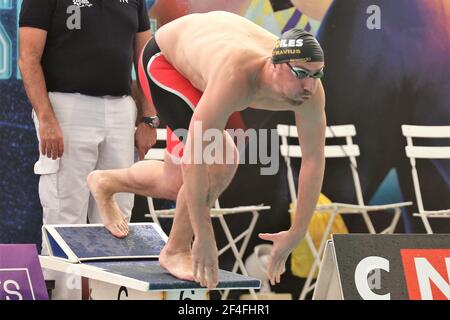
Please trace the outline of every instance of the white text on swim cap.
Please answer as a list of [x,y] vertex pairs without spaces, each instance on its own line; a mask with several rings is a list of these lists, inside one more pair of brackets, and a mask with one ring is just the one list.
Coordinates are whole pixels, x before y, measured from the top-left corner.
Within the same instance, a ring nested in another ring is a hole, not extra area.
[[282,39],[280,42],[280,46],[281,48],[290,47],[302,47],[303,45],[303,39],[296,39],[298,40],[292,39],[288,40],[286,39]]

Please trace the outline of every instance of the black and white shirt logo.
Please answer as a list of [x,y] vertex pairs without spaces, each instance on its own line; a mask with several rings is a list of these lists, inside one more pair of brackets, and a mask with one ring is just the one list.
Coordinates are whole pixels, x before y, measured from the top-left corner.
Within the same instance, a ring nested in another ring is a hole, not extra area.
[[93,5],[88,1],[90,0],[73,0],[74,5],[75,5],[81,8],[82,7],[90,7]]

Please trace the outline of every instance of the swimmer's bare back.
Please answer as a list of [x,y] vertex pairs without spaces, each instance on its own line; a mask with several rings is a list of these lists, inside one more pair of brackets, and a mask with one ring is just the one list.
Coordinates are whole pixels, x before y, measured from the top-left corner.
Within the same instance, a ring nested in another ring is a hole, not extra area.
[[253,62],[270,56],[277,37],[263,28],[238,15],[222,11],[215,11],[207,13],[188,15],[173,21],[161,27],[155,35],[157,42],[167,60],[198,89],[204,92],[211,79],[220,79],[219,73],[222,77],[235,76],[233,72],[248,73],[252,71],[245,68],[248,62],[248,68],[253,68]]

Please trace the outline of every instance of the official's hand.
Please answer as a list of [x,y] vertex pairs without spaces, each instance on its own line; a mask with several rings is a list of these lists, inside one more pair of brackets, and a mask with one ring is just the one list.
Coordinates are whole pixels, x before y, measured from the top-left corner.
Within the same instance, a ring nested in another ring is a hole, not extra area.
[[149,127],[146,123],[141,123],[136,127],[135,138],[135,145],[138,151],[139,160],[143,160],[145,156],[152,146],[156,143],[157,134],[155,128]]
[[51,117],[46,119],[40,119],[39,123],[39,127],[40,147],[42,155],[47,155],[48,158],[56,159],[62,157],[64,150],[64,144],[62,131],[55,117]]

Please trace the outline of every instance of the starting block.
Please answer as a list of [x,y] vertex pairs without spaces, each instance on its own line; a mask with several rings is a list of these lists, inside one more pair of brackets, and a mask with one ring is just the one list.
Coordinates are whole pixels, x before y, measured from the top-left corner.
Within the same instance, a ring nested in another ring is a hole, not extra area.
[[[159,253],[167,241],[167,237],[159,226],[154,223],[135,223],[129,225],[129,235],[123,239],[114,238],[102,225],[97,224],[83,225],[47,225],[43,226],[44,239],[49,249],[50,256],[40,256],[41,267],[45,269],[62,272],[76,280],[82,278],[87,280],[88,285],[83,286],[83,297],[94,300],[146,300],[205,300],[209,298],[209,290],[194,282],[177,279],[160,267],[158,259]],[[260,289],[260,280],[219,269],[219,285],[213,290],[238,289]]]

